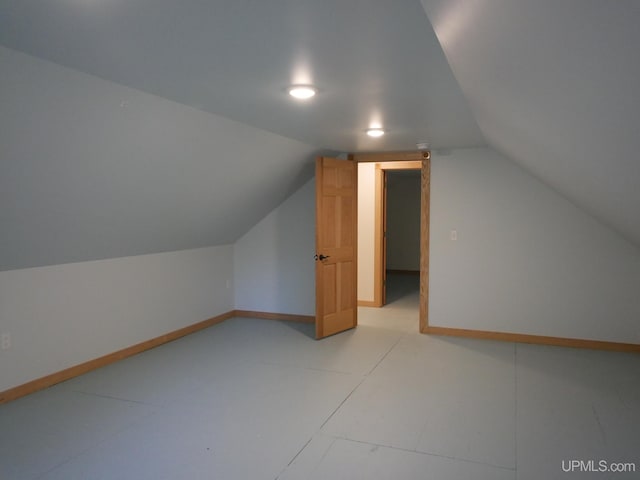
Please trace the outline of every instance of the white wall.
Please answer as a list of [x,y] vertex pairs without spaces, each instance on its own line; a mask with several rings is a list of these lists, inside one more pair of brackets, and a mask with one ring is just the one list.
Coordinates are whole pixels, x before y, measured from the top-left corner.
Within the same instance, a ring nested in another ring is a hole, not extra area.
[[0,350],[0,391],[4,390],[215,316],[233,309],[233,246],[219,246],[198,249],[0,272],[0,333],[11,333],[13,346],[7,350]]
[[235,290],[235,309],[281,313],[307,315],[315,315],[315,265],[313,257],[315,253],[315,182],[313,178],[286,200],[237,241],[234,248]]
[[[430,283],[430,324],[436,326],[624,342],[640,343],[640,250],[491,149],[461,149],[444,155],[433,152],[431,194]],[[263,219],[233,245],[0,272],[0,333],[12,333],[13,348],[0,352],[0,391],[234,309],[313,315],[315,310],[314,247],[315,201],[314,184],[311,180]],[[457,229],[458,241],[449,240],[450,229]]]
[[386,267],[390,270],[397,270],[420,271],[420,232],[421,190],[421,176],[419,170],[399,171],[388,170],[387,175],[387,250]]
[[[438,326],[622,342],[640,343],[640,250],[537,180],[512,162],[490,149],[456,149],[444,155],[433,152],[431,191],[430,278],[429,323]],[[458,241],[449,240],[452,228],[457,230]]]
[[375,243],[375,163],[358,163],[358,248],[357,297],[358,301],[374,301],[374,265]]

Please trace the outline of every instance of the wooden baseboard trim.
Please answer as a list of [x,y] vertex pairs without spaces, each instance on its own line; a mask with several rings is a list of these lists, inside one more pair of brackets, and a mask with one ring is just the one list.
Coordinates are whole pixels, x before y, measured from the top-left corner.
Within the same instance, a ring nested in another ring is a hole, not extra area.
[[382,306],[379,302],[371,301],[358,300],[357,302],[357,306],[372,307],[380,307]]
[[576,348],[626,352],[640,353],[640,344],[621,343],[615,342],[589,340],[557,337],[510,333],[454,328],[432,326],[428,326],[424,329],[423,333],[435,335],[450,336],[511,342],[520,343],[535,344]]
[[31,381],[13,388],[0,392],[0,405],[32,393],[118,361],[215,325],[233,317],[247,317],[289,321],[305,323],[315,323],[315,317],[311,316],[276,313],[239,310],[233,310],[217,316],[154,338],[106,355],[68,368]]
[[315,323],[315,316],[303,315],[290,314],[267,312],[240,310],[236,310],[233,312],[235,317],[245,317],[262,319],[275,320],[289,321],[301,323]]
[[[314,316],[240,310],[233,310],[217,316],[103,356],[0,392],[0,404],[6,403],[29,394],[126,358],[212,326],[234,317],[243,317],[290,321],[304,323],[315,323]],[[431,326],[427,326],[422,332],[428,334],[504,341],[511,342],[614,351],[640,353],[640,344],[635,344],[577,339],[520,334]],[[365,306],[377,306],[372,302],[359,301],[357,305],[370,304]]]
[[217,316],[134,345],[123,349],[63,370],[34,380],[10,389],[0,392],[0,405],[37,391],[51,386],[134,355],[172,341],[222,322],[233,317],[235,312],[231,311]]

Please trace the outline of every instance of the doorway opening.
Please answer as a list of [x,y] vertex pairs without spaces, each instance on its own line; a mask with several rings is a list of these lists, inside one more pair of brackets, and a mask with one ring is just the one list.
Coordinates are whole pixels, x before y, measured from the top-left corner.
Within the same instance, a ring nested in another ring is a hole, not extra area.
[[[428,276],[429,254],[429,208],[430,186],[430,152],[426,151],[413,152],[358,154],[351,155],[350,159],[364,165],[359,165],[359,171],[364,173],[358,182],[359,200],[361,190],[365,192],[365,202],[370,210],[364,214],[367,218],[361,223],[358,235],[365,240],[359,245],[358,260],[363,266],[359,267],[358,280],[358,302],[359,306],[381,307],[387,303],[388,287],[393,287],[388,281],[399,282],[400,291],[405,283],[411,285],[411,279],[401,277],[412,275],[419,278],[419,330],[426,333],[428,322]],[[387,215],[394,213],[386,211],[389,207],[386,196],[390,178],[397,176],[419,177],[419,202],[419,227],[417,253],[419,260],[418,264],[413,263],[407,268],[400,268],[402,260],[397,258],[389,257],[389,241],[387,225]],[[387,278],[387,268],[392,276]]]
[[421,168],[408,169],[382,169],[383,178],[382,239],[382,302],[383,306],[391,304],[398,306],[402,303],[403,309],[412,308],[417,312],[419,308],[420,258],[420,218],[421,196]]

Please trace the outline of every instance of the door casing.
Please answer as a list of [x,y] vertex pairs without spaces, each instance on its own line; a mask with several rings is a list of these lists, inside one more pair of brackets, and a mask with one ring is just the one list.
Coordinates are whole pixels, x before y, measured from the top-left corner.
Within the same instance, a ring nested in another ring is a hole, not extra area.
[[431,155],[429,151],[419,151],[417,152],[392,152],[353,154],[348,157],[355,162],[376,162],[375,199],[375,232],[374,255],[374,306],[382,306],[384,302],[384,285],[383,281],[385,272],[384,252],[384,231],[383,227],[384,217],[384,186],[383,179],[385,170],[421,169],[420,265],[420,298],[419,329],[421,333],[426,333],[428,326],[429,267],[429,226]]

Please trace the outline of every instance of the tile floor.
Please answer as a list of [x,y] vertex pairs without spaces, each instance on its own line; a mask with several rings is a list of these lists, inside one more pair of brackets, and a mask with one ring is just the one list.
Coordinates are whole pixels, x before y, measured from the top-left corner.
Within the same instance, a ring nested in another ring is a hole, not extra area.
[[[417,290],[411,277],[390,278],[389,305],[382,309],[361,308],[359,328],[318,342],[313,339],[313,326],[252,319],[235,319],[0,407],[0,479],[85,480],[236,479],[295,480],[385,479],[520,480],[587,478],[640,478],[640,358],[636,355],[425,336],[418,334]],[[568,473],[569,460],[620,462],[636,464],[637,473],[587,473],[576,467]]]

